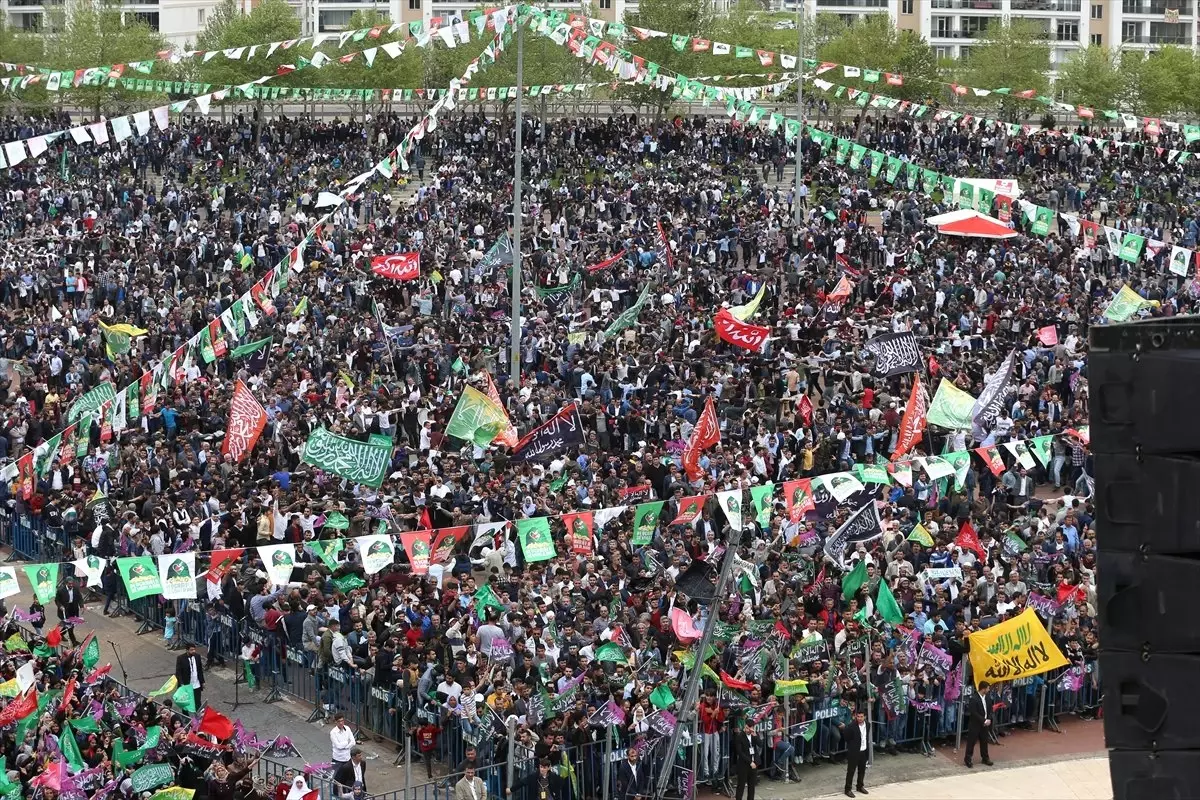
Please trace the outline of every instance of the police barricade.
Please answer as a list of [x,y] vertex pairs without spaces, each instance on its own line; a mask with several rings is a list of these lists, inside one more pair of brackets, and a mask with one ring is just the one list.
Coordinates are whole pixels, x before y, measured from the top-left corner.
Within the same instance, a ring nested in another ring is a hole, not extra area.
[[1058,731],[1058,717],[1068,715],[1075,715],[1089,720],[1099,715],[1102,697],[1098,661],[1086,660],[1080,664],[1058,669],[1047,674],[1043,689],[1044,694],[1040,706],[1039,726],[1048,727]]
[[0,505],[0,545],[12,547],[13,543],[13,516],[7,505]]
[[36,561],[42,561],[42,537],[35,525],[35,521],[31,516],[18,514],[14,517],[12,527],[12,544],[13,552],[25,560]]

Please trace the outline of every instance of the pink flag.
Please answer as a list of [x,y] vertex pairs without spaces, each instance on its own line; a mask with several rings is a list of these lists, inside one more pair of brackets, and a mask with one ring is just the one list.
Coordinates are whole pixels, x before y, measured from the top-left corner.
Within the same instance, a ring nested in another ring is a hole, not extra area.
[[695,626],[693,621],[683,608],[673,607],[670,613],[670,618],[674,632],[681,643],[690,644],[700,639],[702,634]]
[[1057,328],[1053,325],[1049,325],[1038,329],[1037,333],[1039,341],[1044,345],[1048,347],[1056,346],[1058,343]]

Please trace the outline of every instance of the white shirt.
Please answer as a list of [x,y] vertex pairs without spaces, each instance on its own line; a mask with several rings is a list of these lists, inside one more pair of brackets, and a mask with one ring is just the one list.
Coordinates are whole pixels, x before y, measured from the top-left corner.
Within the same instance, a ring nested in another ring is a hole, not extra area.
[[330,736],[332,751],[332,762],[345,762],[350,760],[351,748],[357,743],[353,731],[348,727],[343,728],[335,725],[330,732]]
[[860,738],[860,752],[867,751],[867,727],[865,722],[858,725]]
[[981,692],[980,695],[981,703],[983,707],[985,722],[989,717],[989,711],[986,693]]

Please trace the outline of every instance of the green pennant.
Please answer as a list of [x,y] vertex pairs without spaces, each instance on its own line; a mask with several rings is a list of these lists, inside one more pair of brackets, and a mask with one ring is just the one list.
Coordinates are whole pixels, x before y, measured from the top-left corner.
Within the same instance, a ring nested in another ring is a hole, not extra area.
[[846,574],[842,580],[842,593],[845,600],[849,601],[867,581],[867,573],[866,564],[864,559],[859,559],[852,571]]
[[884,621],[897,626],[903,622],[904,616],[893,594],[887,584],[886,580],[880,580],[877,596],[876,611]]
[[632,544],[638,546],[650,544],[657,529],[662,509],[666,501],[657,501],[639,504],[635,509],[633,525]]

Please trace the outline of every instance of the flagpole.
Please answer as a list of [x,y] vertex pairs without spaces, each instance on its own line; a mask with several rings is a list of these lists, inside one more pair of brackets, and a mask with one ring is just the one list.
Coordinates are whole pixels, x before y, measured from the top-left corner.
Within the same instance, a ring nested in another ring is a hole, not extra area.
[[521,290],[521,273],[522,175],[523,117],[522,98],[524,90],[523,81],[523,30],[518,7],[516,14],[517,61],[516,70],[515,127],[515,145],[513,175],[513,200],[511,285],[510,359],[509,376],[513,391],[520,389]]
[[800,127],[796,140],[795,169],[795,180],[793,210],[794,223],[797,227],[801,224],[800,189],[802,182],[802,142],[804,133],[803,112],[803,92],[804,70],[802,25],[803,17],[803,7],[806,0],[794,0],[796,8],[797,50],[797,117]]
[[732,576],[736,554],[742,535],[740,528],[730,523],[729,536],[720,574],[716,583],[712,603],[708,613],[685,691],[678,720],[666,751],[666,762],[658,777],[653,796],[657,800],[663,800],[673,772],[675,755],[678,749],[682,732],[686,724],[697,718],[698,696],[704,661],[703,657],[714,638],[716,625],[719,616],[719,606]]
[[864,655],[864,666],[868,697],[866,711],[866,721],[868,733],[868,764],[873,764],[874,743],[873,738],[870,734],[872,730],[872,716],[873,700],[871,696],[872,685],[870,676],[871,662],[870,625],[864,625],[866,641],[866,651]]
[[382,333],[389,358],[389,367],[394,374],[398,374],[395,366],[393,353],[390,344],[390,338],[387,333],[377,302],[372,298],[372,306],[374,311]]

